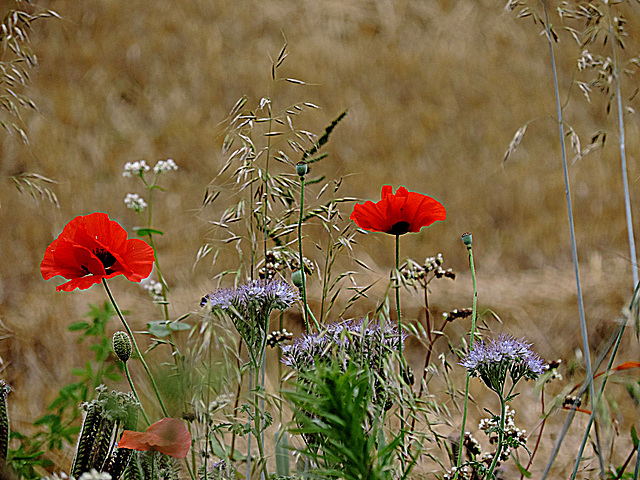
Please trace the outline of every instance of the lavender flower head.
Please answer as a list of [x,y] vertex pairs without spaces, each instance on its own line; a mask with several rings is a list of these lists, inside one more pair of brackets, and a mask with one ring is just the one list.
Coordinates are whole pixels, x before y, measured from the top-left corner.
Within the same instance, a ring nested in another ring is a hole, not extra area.
[[508,335],[501,334],[496,338],[492,339],[488,344],[482,341],[474,343],[472,349],[459,365],[465,367],[471,376],[479,376],[489,388],[501,395],[504,387],[507,373],[509,373],[514,385],[522,378],[535,379],[547,369],[548,365],[535,353],[530,348],[531,344]]
[[328,325],[325,331],[311,334],[304,334],[295,340],[293,344],[282,347],[283,355],[281,362],[297,370],[307,371],[314,368],[316,360],[331,357],[365,362],[372,366],[381,364],[381,357],[386,357],[391,353],[399,350],[400,343],[408,336],[404,333],[400,336],[396,327],[389,323],[381,327],[380,323],[368,322],[365,318],[358,321],[348,321],[338,322]]
[[262,355],[269,324],[269,317],[273,310],[284,310],[294,305],[299,299],[298,290],[286,282],[278,279],[249,281],[235,289],[221,288],[203,297],[200,303],[202,307],[208,306],[214,311],[225,313],[230,317],[239,333],[249,348],[253,360],[258,362]]
[[257,316],[260,324],[263,324],[273,310],[284,310],[295,304],[299,298],[298,290],[283,280],[256,280],[240,285],[237,289],[221,288],[204,296],[199,304],[203,307],[208,305],[213,309],[217,309],[232,315],[238,315],[246,319]]

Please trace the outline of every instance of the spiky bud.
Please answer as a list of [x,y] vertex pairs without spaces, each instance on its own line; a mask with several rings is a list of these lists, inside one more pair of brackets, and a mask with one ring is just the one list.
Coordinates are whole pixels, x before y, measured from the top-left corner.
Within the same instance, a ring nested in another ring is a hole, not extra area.
[[125,362],[131,357],[132,349],[132,345],[130,337],[127,333],[122,331],[119,331],[113,334],[113,348],[114,352],[120,361]]

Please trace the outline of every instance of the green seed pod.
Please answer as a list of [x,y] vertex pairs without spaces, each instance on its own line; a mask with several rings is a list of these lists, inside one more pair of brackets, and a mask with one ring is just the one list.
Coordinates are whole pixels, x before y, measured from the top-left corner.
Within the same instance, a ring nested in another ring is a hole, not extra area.
[[77,445],[70,473],[71,476],[78,478],[84,473],[88,471],[92,456],[96,435],[99,433],[103,416],[103,408],[94,400],[85,406],[86,412]]
[[472,234],[469,232],[467,232],[462,235],[462,239],[463,243],[467,246],[471,246],[472,242]]
[[0,380],[0,463],[5,463],[7,456],[10,430],[9,427],[9,422],[7,404],[7,396],[11,389],[4,380]]
[[292,282],[297,288],[301,289],[303,285],[303,274],[301,270],[296,270],[292,275]]
[[301,177],[303,177],[307,174],[308,170],[308,166],[306,162],[298,162],[296,165],[296,170],[297,174]]
[[113,336],[113,348],[114,352],[120,361],[127,362],[131,356],[132,350],[132,345],[131,340],[127,333],[122,331],[117,331]]

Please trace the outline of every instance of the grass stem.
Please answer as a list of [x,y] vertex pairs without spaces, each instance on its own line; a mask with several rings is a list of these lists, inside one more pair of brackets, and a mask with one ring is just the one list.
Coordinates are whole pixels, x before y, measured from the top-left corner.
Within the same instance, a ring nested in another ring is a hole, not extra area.
[[[563,170],[570,236],[571,249],[574,271],[580,323],[588,386],[590,392],[591,408],[594,412],[594,403],[595,397],[594,393],[591,357],[583,298],[580,279],[573,211],[568,170],[568,164],[566,155],[563,116],[562,107],[560,102],[558,78],[553,45],[553,39],[547,11],[546,0],[541,0],[545,18],[545,30],[549,49],[555,98],[559,136]],[[604,469],[602,455],[598,447],[598,456],[601,473]],[[547,477],[553,459],[551,459],[542,480]],[[577,462],[581,459],[577,458]]]

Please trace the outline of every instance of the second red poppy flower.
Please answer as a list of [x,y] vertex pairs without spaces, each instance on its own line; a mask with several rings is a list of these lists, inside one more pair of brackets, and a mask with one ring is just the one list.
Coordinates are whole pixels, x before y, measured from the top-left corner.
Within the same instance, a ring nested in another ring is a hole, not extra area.
[[382,187],[381,200],[377,202],[368,201],[363,204],[356,204],[350,218],[361,228],[366,230],[382,232],[394,235],[401,235],[411,232],[418,232],[423,227],[428,226],[437,221],[446,220],[446,211],[443,205],[431,197],[415,192],[410,192],[404,187],[399,187],[394,195],[392,186],[386,185]]

